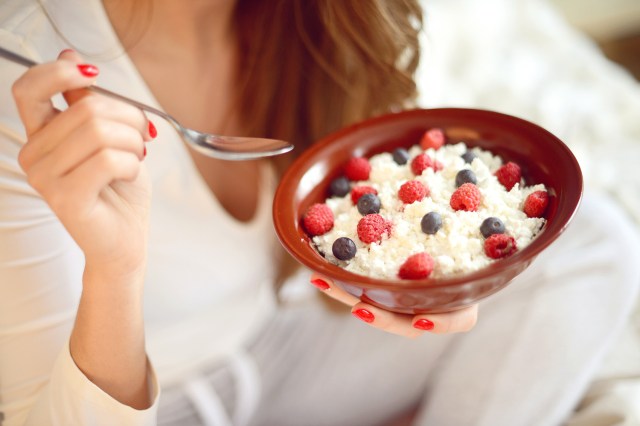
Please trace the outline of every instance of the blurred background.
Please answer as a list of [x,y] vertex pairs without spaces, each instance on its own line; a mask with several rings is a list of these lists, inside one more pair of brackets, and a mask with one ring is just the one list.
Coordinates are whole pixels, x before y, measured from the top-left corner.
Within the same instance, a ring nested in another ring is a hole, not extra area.
[[631,72],[637,80],[640,80],[640,0],[550,0],[571,24],[591,37],[600,47],[607,57],[623,66]]
[[[582,169],[586,191],[604,194],[621,207],[636,224],[636,234],[640,235],[640,175],[637,171],[640,157],[640,0],[423,0],[425,11],[425,32],[423,42],[426,48],[417,77],[420,93],[418,104],[427,108],[449,106],[489,109],[520,117],[540,125],[553,133],[566,143],[577,158]],[[597,370],[582,401],[571,419],[564,426],[640,426],[640,298],[635,309],[623,329],[609,336],[610,351]]]

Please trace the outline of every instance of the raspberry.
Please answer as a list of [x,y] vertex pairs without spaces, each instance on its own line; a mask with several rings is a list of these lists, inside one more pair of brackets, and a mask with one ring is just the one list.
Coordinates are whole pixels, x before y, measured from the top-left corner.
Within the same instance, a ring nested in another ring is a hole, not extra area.
[[542,217],[547,207],[549,199],[548,195],[546,191],[535,191],[527,196],[524,203],[523,210],[529,218],[538,217]]
[[450,205],[454,210],[477,211],[481,200],[481,194],[477,186],[471,183],[464,183],[453,193],[450,199]]
[[387,221],[381,216],[378,214],[369,214],[360,219],[357,226],[357,232],[359,239],[365,243],[380,242],[383,234],[391,235],[391,223]]
[[426,131],[423,135],[420,142],[420,146],[425,150],[429,148],[438,149],[445,144],[445,135],[442,129],[438,128],[433,128]]
[[360,197],[365,194],[370,193],[377,195],[378,193],[376,189],[372,187],[363,185],[362,185],[354,187],[351,191],[351,199],[354,205],[356,205]]
[[351,157],[348,161],[344,168],[344,172],[347,178],[352,181],[367,180],[369,176],[371,170],[371,166],[367,158],[361,157]]
[[[437,166],[439,162],[435,162],[430,156],[424,153],[417,156],[412,160],[411,165],[411,170],[415,175],[420,176],[424,170],[430,167],[434,169],[434,170],[438,170]],[[440,163],[440,169],[443,167]]]
[[410,204],[421,200],[426,197],[430,193],[430,189],[425,185],[421,182],[416,180],[412,180],[405,183],[401,186],[398,192],[398,197],[406,204]]
[[334,224],[334,216],[332,210],[325,204],[317,203],[310,206],[303,218],[303,225],[307,232],[312,236],[322,235],[332,229]]
[[515,186],[515,184],[520,182],[521,178],[521,169],[516,163],[512,162],[508,162],[496,171],[495,175],[500,183],[509,191]]
[[485,241],[484,246],[485,254],[492,259],[498,259],[510,256],[512,254],[517,251],[517,247],[515,239],[511,236],[504,234],[491,234]]
[[413,280],[426,278],[430,275],[434,268],[434,260],[426,251],[409,256],[401,266],[397,275],[402,279],[408,279]]

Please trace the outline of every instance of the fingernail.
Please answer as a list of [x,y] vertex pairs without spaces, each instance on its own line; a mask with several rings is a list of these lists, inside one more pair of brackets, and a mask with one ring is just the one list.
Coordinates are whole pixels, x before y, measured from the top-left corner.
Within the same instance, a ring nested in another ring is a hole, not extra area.
[[329,284],[323,280],[318,278],[317,278],[310,281],[314,286],[323,291],[324,291],[330,288]]
[[375,317],[371,312],[365,309],[358,309],[352,312],[354,316],[367,323],[371,323],[374,321]]
[[434,323],[431,321],[427,319],[418,319],[413,325],[413,327],[419,329],[423,330],[428,331],[432,330],[434,327]]
[[143,145],[143,157],[146,157],[147,153],[147,149],[145,145]]
[[157,130],[153,123],[150,121],[148,121],[148,131],[151,138],[156,138],[157,134]]
[[97,67],[93,65],[87,64],[81,64],[77,66],[81,73],[82,74],[87,77],[94,77],[98,75],[99,71]]

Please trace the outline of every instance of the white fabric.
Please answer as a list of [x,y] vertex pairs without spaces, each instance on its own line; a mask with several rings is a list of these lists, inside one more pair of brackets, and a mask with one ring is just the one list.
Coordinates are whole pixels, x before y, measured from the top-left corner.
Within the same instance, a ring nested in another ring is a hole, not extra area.
[[[150,387],[154,399],[152,408],[145,410],[136,410],[123,404],[118,403],[87,379],[77,367],[70,356],[68,350],[61,352],[54,365],[46,386],[42,387],[39,394],[34,395],[26,402],[33,404],[30,408],[25,424],[37,426],[46,424],[65,425],[100,425],[109,426],[115,424],[126,426],[135,426],[145,424],[154,424],[154,416],[160,394],[154,370],[149,370],[151,380]],[[23,417],[21,412],[18,417],[8,417],[2,425],[21,424]],[[22,368],[28,363],[22,363]]]
[[206,379],[200,376],[197,376],[184,382],[184,388],[185,392],[192,403],[203,425],[210,426],[232,426],[232,422],[227,414],[224,406],[215,392]]
[[[575,239],[557,247],[572,247],[561,256],[544,255],[520,280],[482,306],[479,328],[466,336],[431,336],[414,342],[381,333],[349,318],[329,318],[303,296],[279,313],[279,318],[250,349],[262,377],[262,397],[252,422],[263,425],[310,424],[373,425],[407,408],[427,392],[421,424],[554,425],[570,412],[620,329],[637,291],[637,272],[629,267],[637,253],[627,221],[606,198],[585,198],[584,228],[570,228]],[[30,412],[32,424],[153,424],[159,406],[165,422],[185,425],[202,423],[181,390],[181,379],[196,377],[223,359],[231,359],[274,309],[268,286],[274,268],[267,254],[272,243],[267,196],[261,200],[259,216],[249,225],[240,225],[224,214],[198,175],[173,129],[157,119],[159,138],[148,146],[147,164],[154,184],[146,306],[148,351],[160,386],[168,390],[149,410],[137,411],[121,405],[90,383],[74,365],[66,346],[80,290],[83,256],[43,202],[28,186],[15,158],[24,138],[8,89],[23,69],[0,61],[0,316],[0,411],[6,416],[3,425],[23,424]],[[566,28],[541,0],[431,0],[426,4],[428,49],[419,78],[424,106],[470,106],[496,109],[536,121],[565,139],[578,155],[589,186],[609,192],[634,215],[640,210],[635,162],[640,158],[637,112],[640,107],[640,90],[630,77],[601,58],[593,46]],[[50,0],[48,10],[64,35],[85,54],[93,54],[101,73],[98,83],[148,103],[157,104],[117,43],[98,1]],[[40,60],[51,60],[68,44],[58,36],[34,1],[6,0],[0,4],[0,44]],[[617,218],[608,235],[598,217],[604,211]],[[246,410],[232,416],[250,417],[253,403],[245,403]],[[599,229],[601,240],[579,239],[593,234]],[[228,388],[214,388],[222,401]],[[622,392],[630,405],[636,392]],[[599,406],[591,399],[584,402],[586,408]],[[616,414],[625,417],[625,402]],[[595,261],[585,270],[584,258]],[[256,267],[246,268],[248,258]],[[541,380],[530,386],[532,376]]]

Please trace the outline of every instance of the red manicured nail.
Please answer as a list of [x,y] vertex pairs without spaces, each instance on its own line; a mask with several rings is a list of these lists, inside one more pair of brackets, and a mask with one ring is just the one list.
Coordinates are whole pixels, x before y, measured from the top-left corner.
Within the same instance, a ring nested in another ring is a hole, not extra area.
[[81,64],[77,66],[81,73],[82,74],[87,77],[94,77],[98,75],[99,71],[97,67],[93,65],[87,64]]
[[156,138],[157,134],[157,130],[153,123],[150,121],[148,121],[148,131],[151,138]]
[[365,309],[358,309],[352,312],[354,316],[367,323],[371,323],[375,320],[375,316],[369,311]]
[[434,327],[434,323],[431,321],[427,319],[418,319],[413,325],[415,328],[423,330],[428,331],[432,330]]
[[310,281],[311,283],[319,289],[323,291],[324,291],[330,288],[330,285],[322,279],[317,278],[315,279]]
[[146,146],[143,145],[143,157],[146,157],[147,153],[147,149]]

